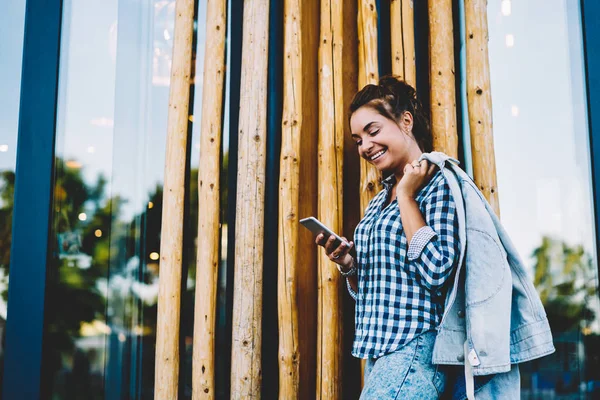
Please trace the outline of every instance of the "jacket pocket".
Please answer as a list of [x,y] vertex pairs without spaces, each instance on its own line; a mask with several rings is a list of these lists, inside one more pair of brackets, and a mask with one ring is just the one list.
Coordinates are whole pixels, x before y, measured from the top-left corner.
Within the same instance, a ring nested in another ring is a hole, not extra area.
[[466,269],[466,280],[465,284],[466,292],[467,306],[473,306],[486,302],[495,296],[503,286],[508,270],[508,264],[506,253],[495,238],[486,232],[468,227],[467,232],[468,242],[465,261]]

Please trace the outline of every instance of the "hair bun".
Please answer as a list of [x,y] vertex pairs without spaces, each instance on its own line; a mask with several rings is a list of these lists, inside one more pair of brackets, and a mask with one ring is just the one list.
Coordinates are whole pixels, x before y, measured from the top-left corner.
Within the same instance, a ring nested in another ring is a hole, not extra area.
[[379,81],[379,86],[392,94],[396,97],[400,97],[409,100],[416,100],[416,92],[414,88],[409,85],[404,81],[398,77],[389,75],[382,77]]
[[416,90],[399,77],[388,75],[380,78],[379,83],[382,93],[387,99],[394,109],[402,104],[407,105],[410,112],[414,114],[419,107],[416,94]]

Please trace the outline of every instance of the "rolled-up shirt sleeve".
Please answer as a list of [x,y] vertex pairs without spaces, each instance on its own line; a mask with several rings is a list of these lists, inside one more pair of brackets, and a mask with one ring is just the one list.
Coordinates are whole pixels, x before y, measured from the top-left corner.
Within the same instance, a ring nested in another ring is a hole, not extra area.
[[458,258],[459,252],[458,225],[455,204],[449,187],[443,177],[440,182],[424,200],[421,209],[427,225],[421,228],[414,234],[408,247],[407,258],[409,269],[417,273],[421,278],[422,283],[430,289],[442,286],[451,274]]
[[436,232],[429,226],[423,226],[414,234],[408,248],[407,256],[409,261],[417,260],[422,253],[425,247],[431,240],[437,236]]

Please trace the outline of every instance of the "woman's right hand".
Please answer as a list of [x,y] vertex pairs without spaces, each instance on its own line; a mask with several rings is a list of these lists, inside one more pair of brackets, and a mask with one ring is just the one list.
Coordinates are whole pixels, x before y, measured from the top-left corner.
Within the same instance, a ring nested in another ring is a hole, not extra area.
[[337,238],[333,235],[328,238],[322,233],[316,236],[315,243],[323,247],[328,258],[335,263],[341,266],[343,270],[348,271],[352,266],[353,262],[353,258],[348,252],[354,247],[354,243],[350,241],[350,242],[344,237],[341,238],[347,243],[342,243],[336,248],[334,244]]

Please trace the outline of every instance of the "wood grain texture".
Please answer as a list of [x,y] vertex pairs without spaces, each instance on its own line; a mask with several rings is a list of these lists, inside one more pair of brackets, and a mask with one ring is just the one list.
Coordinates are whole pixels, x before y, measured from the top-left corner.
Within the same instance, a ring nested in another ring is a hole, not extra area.
[[487,0],[465,0],[466,50],[467,96],[474,180],[499,216],[500,212],[497,185],[495,154],[493,140],[492,107],[488,47]]
[[[368,84],[378,84],[379,75],[378,72],[378,65],[377,24],[377,10],[375,4],[375,0],[360,0],[358,10],[358,21],[357,23],[359,35],[358,39],[359,45],[358,75],[359,89]],[[362,158],[360,160],[361,177],[360,198],[360,205],[363,213],[369,202],[376,194],[379,190],[381,177],[379,171],[371,164]]]
[[284,60],[283,81],[284,99],[282,119],[282,146],[280,160],[279,201],[278,272],[279,376],[279,399],[312,399],[315,392],[316,345],[317,279],[316,248],[313,235],[298,224],[299,218],[316,214],[317,172],[317,148],[318,100],[314,85],[317,81],[318,19],[318,1],[285,0],[284,9]]
[[[318,80],[319,13],[319,0],[303,0],[301,4],[302,16],[302,83],[303,99],[302,110],[301,147],[299,209],[299,217],[317,215],[318,181],[317,175],[318,143],[318,109],[319,105],[317,88]],[[299,398],[305,400],[314,399],[316,387],[317,305],[317,250],[312,233],[303,227],[299,227],[296,277],[297,283],[298,325],[300,360],[300,381]]]
[[434,149],[445,153],[455,158],[458,158],[458,142],[456,108],[455,77],[453,29],[452,6],[452,0],[439,0],[428,3],[429,26],[430,84],[430,94],[431,128],[433,136]]
[[190,0],[176,0],[175,13],[176,11],[173,44],[173,56],[171,70],[164,185],[160,254],[159,286],[157,322],[155,376],[155,400],[177,399],[179,377],[179,352],[180,310],[182,266],[183,224],[185,184],[186,156],[188,133],[188,116],[194,16],[194,2]]
[[416,84],[415,37],[414,26],[414,4],[413,0],[390,0],[390,24],[392,63],[392,74],[403,79],[414,88]]
[[[343,41],[344,2],[340,0],[321,0],[319,55],[319,136],[318,151],[319,183],[318,218],[326,225],[336,232],[342,232],[343,212],[343,176],[344,122]],[[342,280],[339,272],[323,252],[319,252],[318,263],[318,315],[317,354],[317,378],[316,399],[340,399],[342,386],[342,317],[341,296]]]
[[226,15],[227,0],[214,0],[207,3],[206,20],[206,45],[205,43],[200,150],[200,162],[198,178],[198,202],[201,212],[198,213],[198,232],[196,266],[196,281],[194,323],[192,381],[192,399],[214,399],[216,394],[215,385],[215,341],[218,269],[220,257],[219,251],[220,233],[220,166],[224,85],[225,65]]
[[301,148],[303,136],[303,76],[302,19],[301,2],[297,0],[284,0],[284,37],[283,93],[282,137],[280,163],[279,196],[278,273],[278,316],[279,338],[279,399],[298,399],[300,384],[300,361],[297,292],[298,243],[299,225],[298,220],[300,177],[300,165],[303,160]]
[[261,392],[261,359],[263,274],[264,210],[266,152],[267,84],[268,52],[269,0],[245,0],[244,5],[239,127],[235,252],[235,265],[232,340],[231,384],[231,399],[259,399]]

